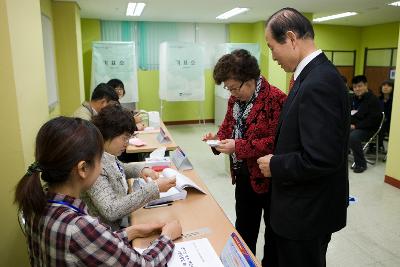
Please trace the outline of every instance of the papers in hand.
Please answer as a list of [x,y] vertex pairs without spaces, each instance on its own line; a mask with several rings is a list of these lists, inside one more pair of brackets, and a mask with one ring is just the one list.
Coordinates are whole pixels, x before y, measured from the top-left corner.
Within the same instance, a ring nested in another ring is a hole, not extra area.
[[181,200],[186,198],[187,194],[186,188],[193,188],[205,194],[207,193],[196,184],[188,177],[171,168],[165,168],[162,172],[159,179],[165,179],[162,177],[170,178],[176,176],[176,186],[171,188],[166,192],[160,192],[160,198],[152,201],[146,205],[154,205],[162,203],[169,201]]
[[220,143],[220,141],[218,140],[207,140],[206,143],[211,147],[217,147]]

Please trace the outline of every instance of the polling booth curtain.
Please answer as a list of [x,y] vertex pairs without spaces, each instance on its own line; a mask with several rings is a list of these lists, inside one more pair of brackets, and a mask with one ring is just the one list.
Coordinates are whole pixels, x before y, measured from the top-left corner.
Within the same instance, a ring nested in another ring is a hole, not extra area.
[[160,44],[163,42],[177,42],[200,43],[206,45],[206,55],[205,64],[207,68],[212,68],[214,64],[215,52],[216,45],[227,42],[228,37],[226,24],[200,23],[154,22],[111,21],[101,21],[101,31],[102,41],[132,41],[135,43],[138,67],[143,70],[159,70],[159,58]]

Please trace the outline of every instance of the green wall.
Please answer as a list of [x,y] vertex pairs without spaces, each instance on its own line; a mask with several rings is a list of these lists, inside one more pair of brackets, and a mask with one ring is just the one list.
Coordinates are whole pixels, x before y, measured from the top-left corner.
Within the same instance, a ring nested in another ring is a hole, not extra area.
[[[400,67],[396,67],[395,83],[392,112],[388,150],[386,168],[385,174],[395,179],[400,181],[400,166],[399,162],[400,154]],[[397,56],[397,66],[400,66],[400,54],[398,51]],[[396,46],[399,52],[400,51],[400,38]],[[399,24],[397,32],[399,35],[400,29],[400,25]],[[389,42],[388,45],[392,45]]]
[[71,115],[84,99],[84,93],[82,47],[82,38],[79,6],[74,2],[52,2],[53,22],[56,49],[57,71],[59,89],[60,109],[62,115]]
[[85,99],[88,100],[90,99],[90,91],[91,73],[92,51],[92,42],[101,40],[101,34],[100,21],[96,19],[81,19],[82,35],[82,53],[83,55],[84,77]]
[[399,27],[400,23],[399,22],[395,23],[391,23],[375,25],[362,28],[361,34],[360,47],[360,61],[356,69],[359,74],[363,73],[364,58],[364,54],[365,48],[390,48],[397,47],[399,36]]
[[21,231],[17,218],[17,208],[13,203],[15,186],[25,172],[28,166],[33,162],[34,148],[34,138],[40,126],[48,117],[47,96],[45,74],[42,32],[39,0],[0,0],[0,57],[2,62],[0,66],[0,83],[3,87],[2,94],[2,103],[0,107],[0,120],[3,126],[0,136],[0,145],[1,149],[0,160],[2,177],[0,181],[0,201],[2,218],[0,236],[0,266],[29,266],[28,253],[25,239]]

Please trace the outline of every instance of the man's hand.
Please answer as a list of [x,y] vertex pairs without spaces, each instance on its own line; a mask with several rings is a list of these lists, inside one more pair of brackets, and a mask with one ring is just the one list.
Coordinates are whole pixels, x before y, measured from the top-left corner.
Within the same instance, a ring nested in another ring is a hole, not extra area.
[[257,161],[257,162],[262,173],[265,177],[271,177],[270,162],[270,161],[273,156],[274,155],[270,154],[259,158]]

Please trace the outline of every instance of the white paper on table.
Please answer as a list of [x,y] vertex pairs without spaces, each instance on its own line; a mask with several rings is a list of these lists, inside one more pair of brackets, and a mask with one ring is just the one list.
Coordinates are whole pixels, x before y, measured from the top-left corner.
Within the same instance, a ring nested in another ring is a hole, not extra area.
[[[175,243],[175,247],[171,258],[166,265],[169,267],[185,267],[189,266],[198,267],[224,267],[222,263],[211,244],[207,238],[203,238],[199,239]],[[142,254],[147,249],[133,248],[138,252]]]
[[351,116],[357,113],[359,111],[357,110],[351,110]]
[[158,148],[152,152],[150,153],[149,158],[153,159],[157,159],[164,158],[166,149],[166,147],[160,147]]
[[187,266],[200,267],[223,267],[222,263],[211,244],[207,238],[200,239],[175,243],[175,248],[171,258],[168,263],[168,267],[183,267]]

